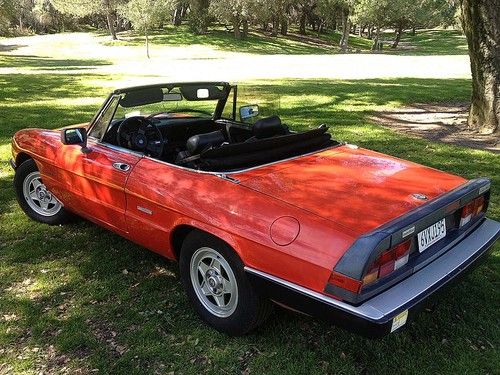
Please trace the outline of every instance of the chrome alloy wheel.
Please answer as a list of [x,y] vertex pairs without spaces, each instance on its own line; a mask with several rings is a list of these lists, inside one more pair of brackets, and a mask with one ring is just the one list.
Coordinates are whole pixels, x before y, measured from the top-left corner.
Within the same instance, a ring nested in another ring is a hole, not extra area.
[[61,209],[62,205],[52,193],[46,188],[41,179],[40,173],[37,171],[29,174],[23,181],[23,194],[26,201],[30,207],[37,213],[43,216],[49,217],[58,213]]
[[238,289],[235,276],[227,261],[216,250],[206,247],[202,247],[193,254],[190,264],[190,277],[195,292],[199,300],[207,310],[217,317],[225,318],[230,316],[236,309],[238,301]]

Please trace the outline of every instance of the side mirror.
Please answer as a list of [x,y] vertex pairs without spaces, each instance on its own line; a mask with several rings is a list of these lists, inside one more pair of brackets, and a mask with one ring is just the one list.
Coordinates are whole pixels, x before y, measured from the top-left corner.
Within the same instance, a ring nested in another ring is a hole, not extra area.
[[240,120],[242,121],[255,117],[259,115],[259,106],[257,105],[246,105],[248,106],[244,106],[240,107],[239,111],[240,115]]
[[86,153],[90,150],[87,147],[87,133],[86,128],[70,128],[61,130],[61,142],[65,145],[80,145],[82,148],[82,152]]

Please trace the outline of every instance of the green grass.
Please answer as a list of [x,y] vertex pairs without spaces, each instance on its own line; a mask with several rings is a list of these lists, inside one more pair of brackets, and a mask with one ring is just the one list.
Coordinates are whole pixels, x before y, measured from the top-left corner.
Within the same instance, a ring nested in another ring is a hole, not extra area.
[[[424,311],[417,321],[402,331],[378,341],[367,340],[321,321],[278,309],[263,328],[245,337],[231,338],[218,333],[201,323],[190,307],[179,283],[177,265],[105,230],[84,221],[61,227],[50,227],[30,221],[18,208],[12,187],[13,172],[8,166],[10,138],[16,130],[26,127],[56,128],[68,124],[88,121],[107,94],[110,81],[123,77],[92,74],[40,74],[32,70],[41,66],[28,61],[18,74],[0,74],[0,303],[0,373],[58,373],[75,371],[130,374],[159,373],[191,374],[208,373],[234,374],[248,371],[252,374],[380,374],[395,373],[414,374],[443,373],[494,374],[500,369],[499,346],[500,295],[498,286],[500,246],[480,266],[441,298],[438,308],[432,312]],[[326,122],[336,138],[471,178],[485,176],[492,178],[493,192],[489,216],[500,221],[500,156],[491,153],[406,137],[371,123],[367,118],[373,111],[418,102],[463,101],[470,97],[470,81],[463,79],[448,80],[416,79],[374,79],[351,81],[314,80],[255,81],[240,83],[240,103],[261,103],[264,114],[277,113],[295,129],[306,129]],[[95,62],[82,59],[67,64],[77,66],[91,66]]]
[[[410,46],[414,46],[416,50],[408,50],[407,54],[432,55],[468,55],[468,50],[467,41],[463,33],[457,30],[418,30],[416,34],[412,35],[409,33],[405,34],[401,41],[403,43],[402,47],[406,44]],[[404,48],[399,49],[404,51]]]
[[[151,33],[150,38],[150,43],[158,45],[180,47],[198,45],[217,49],[222,51],[268,55],[269,54],[325,54],[334,52],[339,49],[325,43],[316,43],[303,40],[296,38],[279,36],[272,37],[256,31],[252,31],[247,38],[240,40],[236,40],[231,32],[223,28],[212,28],[207,34],[199,35],[191,33],[185,25],[178,28],[172,26],[168,26],[163,30],[156,30]],[[105,45],[112,46],[116,45],[125,46],[143,46],[145,42],[143,35],[139,35],[133,31],[125,32],[119,34],[119,40],[103,42]]]
[[[291,27],[289,35],[272,37],[267,33],[257,30],[251,31],[248,37],[239,41],[235,39],[232,33],[224,28],[218,27],[211,28],[207,34],[201,35],[192,34],[186,26],[177,27],[167,26],[162,30],[154,30],[150,36],[150,42],[154,45],[170,46],[177,47],[198,45],[223,51],[256,54],[328,54],[341,52],[338,46],[341,35],[338,31],[319,34],[317,31],[307,30],[307,36],[299,36],[297,28]],[[385,53],[411,55],[466,55],[468,50],[466,38],[459,30],[418,30],[414,36],[409,32],[404,33],[398,48],[394,50],[389,47],[396,35],[386,32],[382,34],[381,39],[384,44],[383,50],[376,53]],[[108,46],[144,46],[144,36],[131,31],[119,33],[119,40],[102,42]],[[352,34],[349,37],[349,45],[350,51],[359,52],[371,52],[372,40]]]

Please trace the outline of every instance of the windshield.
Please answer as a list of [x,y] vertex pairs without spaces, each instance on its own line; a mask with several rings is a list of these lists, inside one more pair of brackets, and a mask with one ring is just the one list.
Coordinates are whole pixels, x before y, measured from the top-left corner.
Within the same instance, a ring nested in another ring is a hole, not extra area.
[[113,119],[122,119],[134,116],[148,116],[158,118],[213,118],[216,109],[220,100],[226,100],[227,93],[223,86],[209,85],[194,85],[190,85],[171,87],[152,87],[141,89],[137,89],[121,94]]

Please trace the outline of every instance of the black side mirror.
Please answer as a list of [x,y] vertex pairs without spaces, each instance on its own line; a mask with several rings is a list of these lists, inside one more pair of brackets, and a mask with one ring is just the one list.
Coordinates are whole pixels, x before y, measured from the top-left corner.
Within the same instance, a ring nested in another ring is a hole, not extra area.
[[80,145],[82,148],[82,152],[88,153],[89,149],[87,147],[87,133],[86,128],[70,128],[61,130],[61,142],[65,145]]

